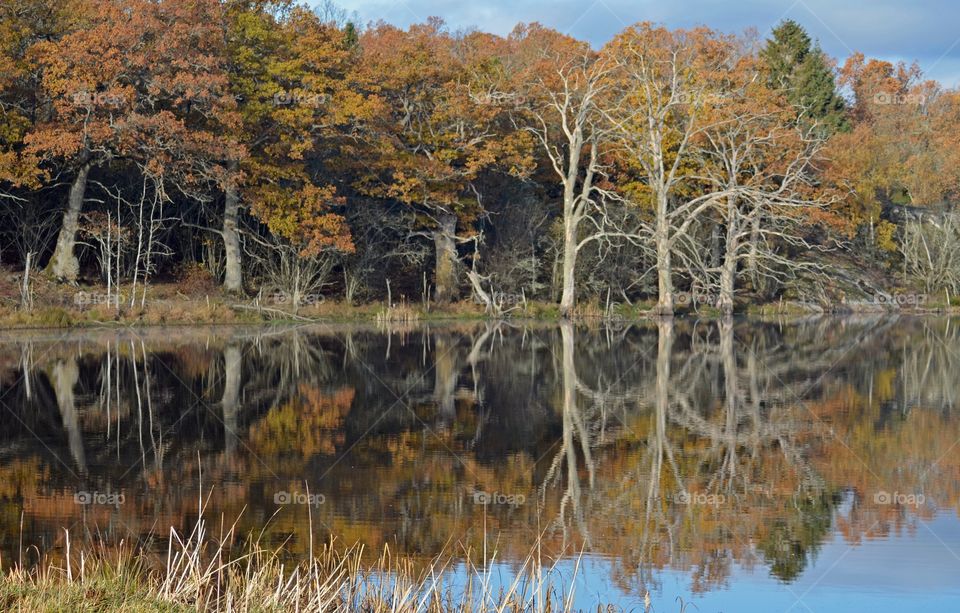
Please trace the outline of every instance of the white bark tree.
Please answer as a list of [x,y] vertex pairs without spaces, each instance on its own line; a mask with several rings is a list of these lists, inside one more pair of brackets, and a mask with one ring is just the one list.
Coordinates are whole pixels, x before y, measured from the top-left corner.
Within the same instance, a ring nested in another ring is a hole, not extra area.
[[570,43],[557,34],[534,30],[521,42],[533,45],[543,44],[542,36],[552,36],[550,48],[543,51],[517,75],[526,84],[519,87],[520,112],[517,121],[521,128],[533,135],[562,189],[562,273],[560,311],[563,316],[570,315],[576,300],[575,276],[578,252],[587,244],[603,235],[600,231],[604,193],[597,183],[603,172],[601,149],[610,134],[602,109],[609,85],[609,65],[584,45]]
[[776,245],[786,243],[809,249],[800,229],[806,213],[825,204],[817,196],[812,171],[824,145],[823,131],[815,122],[798,122],[796,112],[783,96],[767,88],[762,70],[750,57],[741,59],[726,81],[727,87],[711,110],[714,116],[711,128],[703,132],[697,145],[699,171],[698,178],[712,192],[726,192],[726,197],[717,206],[718,221],[724,232],[722,257],[719,266],[719,293],[715,306],[727,314],[732,313],[739,265],[745,260],[752,276],[777,275],[803,268],[804,264],[777,255]]
[[717,121],[708,111],[716,101],[715,76],[729,69],[735,53],[734,42],[705,29],[674,32],[645,23],[625,29],[603,52],[616,67],[612,74],[618,88],[616,104],[607,107],[605,113],[615,128],[617,149],[625,161],[628,173],[638,177],[641,187],[629,190],[629,198],[651,210],[650,221],[638,232],[652,239],[656,254],[658,282],[658,314],[672,316],[674,309],[673,258],[678,242],[686,240],[697,219],[730,195],[727,189],[700,191],[692,174],[697,156],[697,139]]

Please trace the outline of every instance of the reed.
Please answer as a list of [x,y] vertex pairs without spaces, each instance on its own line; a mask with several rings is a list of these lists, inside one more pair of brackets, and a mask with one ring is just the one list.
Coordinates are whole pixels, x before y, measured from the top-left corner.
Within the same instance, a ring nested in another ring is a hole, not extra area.
[[419,311],[406,302],[402,300],[400,303],[387,305],[376,314],[376,323],[381,326],[394,325],[406,325],[418,323],[420,316]]
[[66,534],[66,552],[63,558],[28,568],[15,565],[0,581],[0,610],[19,611],[196,611],[233,612],[312,611],[335,612],[364,611],[372,613],[423,611],[438,613],[475,611],[480,613],[572,610],[574,594],[574,579],[579,568],[578,559],[572,573],[561,574],[555,563],[545,563],[538,543],[522,562],[510,565],[512,579],[505,583],[494,569],[495,557],[477,566],[470,550],[454,551],[434,557],[426,566],[404,556],[398,556],[386,546],[371,562],[360,545],[341,548],[334,540],[318,546],[304,562],[286,562],[282,549],[267,549],[257,540],[247,540],[240,555],[231,554],[227,544],[233,541],[235,524],[215,538],[208,534],[206,522],[201,518],[189,532],[169,531],[165,559],[158,561],[156,555],[121,544],[117,549],[102,544],[77,551]]

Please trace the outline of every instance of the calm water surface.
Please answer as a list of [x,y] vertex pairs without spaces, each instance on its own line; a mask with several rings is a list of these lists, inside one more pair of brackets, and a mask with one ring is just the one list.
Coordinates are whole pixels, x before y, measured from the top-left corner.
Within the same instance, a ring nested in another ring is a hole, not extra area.
[[162,553],[170,526],[187,529],[196,521],[201,497],[211,525],[238,520],[239,534],[262,533],[264,542],[303,557],[313,541],[362,542],[374,552],[386,546],[425,561],[440,552],[466,552],[506,584],[538,543],[544,563],[556,561],[560,576],[574,576],[578,606],[611,603],[639,611],[649,589],[657,612],[679,610],[678,595],[702,611],[960,611],[960,319],[876,317],[815,319],[789,323],[695,321],[605,325],[462,324],[387,330],[353,327],[155,329],[70,332],[0,332],[0,549],[4,564],[63,552],[66,528],[73,541],[140,541]]

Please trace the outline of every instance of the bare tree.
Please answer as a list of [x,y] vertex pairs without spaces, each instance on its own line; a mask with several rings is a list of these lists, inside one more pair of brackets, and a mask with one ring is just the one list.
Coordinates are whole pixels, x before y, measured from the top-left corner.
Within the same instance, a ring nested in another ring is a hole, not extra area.
[[804,214],[823,205],[814,187],[813,166],[825,143],[821,126],[815,122],[798,122],[793,111],[784,98],[771,92],[763,85],[762,74],[751,58],[742,58],[736,70],[731,71],[727,89],[711,110],[716,119],[697,141],[698,179],[715,193],[725,192],[726,196],[718,206],[720,222],[724,228],[723,253],[719,266],[719,294],[716,307],[727,313],[732,313],[739,262],[747,260],[751,275],[781,275],[782,271],[793,272],[808,265],[779,256],[774,245],[786,243],[807,249],[811,247],[802,237],[799,226],[805,219]]
[[945,290],[956,295],[960,289],[960,224],[955,214],[948,214],[939,219],[929,215],[921,221],[909,222],[904,228],[900,247],[904,260],[904,272],[908,281],[913,280],[919,281],[927,292],[937,292]]
[[321,291],[329,282],[336,261],[335,254],[323,251],[315,255],[304,255],[301,249],[279,237],[272,235],[265,239],[255,239],[263,248],[263,253],[258,256],[264,279],[269,281],[261,290],[266,289],[270,300],[276,303],[289,306],[295,315],[301,306],[322,301]]
[[612,42],[606,53],[616,66],[612,76],[619,87],[615,104],[607,106],[606,115],[615,127],[616,147],[627,161],[628,171],[638,175],[644,187],[628,195],[639,205],[652,209],[652,219],[641,228],[639,234],[648,236],[655,245],[658,280],[658,314],[672,316],[674,309],[673,272],[672,258],[679,242],[686,239],[698,218],[722,201],[729,193],[726,189],[701,191],[694,189],[690,169],[696,156],[696,140],[718,120],[706,112],[714,100],[715,90],[707,77],[727,69],[734,52],[732,41],[717,36],[705,29],[674,32],[645,23],[627,29]]
[[[586,47],[578,45],[573,52],[549,51],[543,53],[533,65],[537,68],[524,75],[530,80],[523,90],[521,110],[518,120],[521,128],[532,134],[540,146],[562,189],[563,246],[562,251],[562,291],[560,310],[563,315],[569,315],[575,303],[575,273],[578,252],[587,244],[599,236],[592,231],[586,238],[582,233],[583,221],[591,220],[596,228],[600,226],[603,192],[598,186],[598,179],[603,172],[600,149],[607,137],[607,127],[601,109],[610,71],[607,63]],[[536,45],[536,38],[531,36],[527,39]]]

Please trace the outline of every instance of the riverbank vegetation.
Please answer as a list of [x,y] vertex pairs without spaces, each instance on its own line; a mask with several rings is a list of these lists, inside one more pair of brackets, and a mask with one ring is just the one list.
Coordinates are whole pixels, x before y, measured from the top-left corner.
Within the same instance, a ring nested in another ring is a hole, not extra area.
[[48,558],[45,563],[28,568],[16,564],[0,578],[0,606],[7,611],[116,611],[147,612],[228,611],[237,613],[295,611],[340,612],[367,611],[373,613],[424,611],[438,613],[459,611],[492,612],[574,610],[576,564],[565,574],[534,550],[525,560],[511,564],[512,578],[503,583],[491,558],[486,566],[473,565],[471,551],[441,555],[426,561],[392,553],[389,547],[371,557],[361,546],[343,547],[333,542],[318,544],[308,561],[286,560],[281,550],[269,550],[257,542],[241,545],[242,554],[232,553],[233,527],[226,526],[226,537],[211,538],[202,519],[189,534],[170,533],[167,556],[162,559],[148,550],[102,545],[71,553],[68,545],[65,558]]
[[[958,190],[960,94],[926,78],[918,66],[896,65],[855,53],[841,62],[825,55],[797,22],[783,22],[764,39],[700,28],[675,31],[649,22],[627,27],[600,49],[538,24],[520,24],[508,36],[448,29],[439,18],[403,29],[384,23],[360,24],[332,4],[310,9],[288,1],[13,0],[0,8],[0,304],[6,322],[28,324],[96,307],[108,319],[135,320],[174,286],[194,311],[215,296],[212,314],[178,320],[296,318],[320,304],[372,305],[370,317],[394,318],[401,307],[427,313],[465,300],[487,316],[512,315],[540,302],[562,316],[575,316],[581,302],[604,313],[620,309],[668,314],[698,306],[723,312],[788,303],[815,309],[951,305],[960,289],[960,227],[952,203]],[[169,321],[177,309],[158,303]]]

